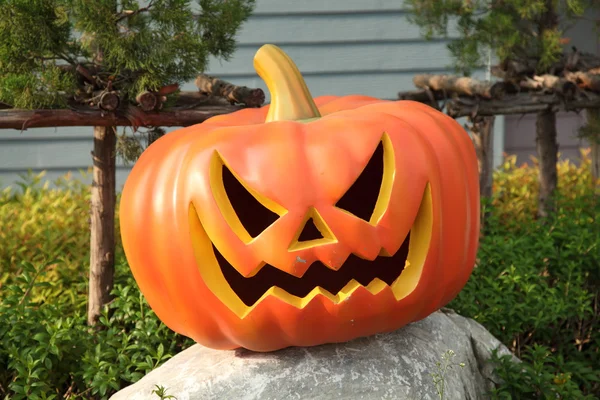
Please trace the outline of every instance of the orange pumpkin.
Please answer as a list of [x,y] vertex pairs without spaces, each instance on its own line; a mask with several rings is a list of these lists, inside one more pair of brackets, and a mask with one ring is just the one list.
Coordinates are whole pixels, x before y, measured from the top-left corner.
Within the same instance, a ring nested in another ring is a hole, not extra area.
[[469,138],[459,124],[441,112],[420,103],[408,101],[385,101],[364,96],[324,96],[313,100],[293,61],[275,45],[265,45],[257,52],[254,62],[258,74],[264,79],[272,95],[271,105],[211,118],[204,123],[172,132],[152,144],[141,156],[126,181],[120,205],[121,231],[125,252],[136,281],[153,310],[167,326],[205,346],[218,349],[244,348],[267,352],[289,346],[308,346],[341,341],[396,329],[423,318],[448,303],[465,286],[474,265],[479,233],[479,196],[476,154]]

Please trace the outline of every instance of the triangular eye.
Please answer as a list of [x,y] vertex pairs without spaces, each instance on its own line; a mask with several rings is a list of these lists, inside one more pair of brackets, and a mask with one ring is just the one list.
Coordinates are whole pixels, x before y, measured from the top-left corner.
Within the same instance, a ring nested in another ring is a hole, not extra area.
[[257,237],[261,233],[269,226],[279,218],[279,215],[269,209],[258,200],[249,191],[234,175],[224,163],[222,166],[222,179],[224,188],[228,199],[234,211],[242,225],[249,235],[253,238]]
[[394,162],[393,148],[389,136],[385,133],[382,139],[366,166],[353,184],[337,202],[336,207],[344,210],[374,225],[376,224],[385,211],[389,202],[393,180]]

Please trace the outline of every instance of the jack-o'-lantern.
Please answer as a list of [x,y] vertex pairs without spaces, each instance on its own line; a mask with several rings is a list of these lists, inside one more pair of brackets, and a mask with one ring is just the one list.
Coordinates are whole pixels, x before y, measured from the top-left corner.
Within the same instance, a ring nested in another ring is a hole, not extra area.
[[133,168],[125,184],[120,205],[121,232],[125,252],[134,277],[152,309],[167,326],[205,346],[218,349],[244,348],[267,352],[289,346],[310,346],[390,331],[423,318],[449,302],[463,287],[473,269],[479,234],[479,192],[476,154],[467,134],[453,119],[426,105],[409,101],[386,101],[359,95],[312,97],[293,61],[275,45],[265,45],[255,55],[254,66],[271,91],[271,104],[258,109],[245,109],[167,134],[147,148]]

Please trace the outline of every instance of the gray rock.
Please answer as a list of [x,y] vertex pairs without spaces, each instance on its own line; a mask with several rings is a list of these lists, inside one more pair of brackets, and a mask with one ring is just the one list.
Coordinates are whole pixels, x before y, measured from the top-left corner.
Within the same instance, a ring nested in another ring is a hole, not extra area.
[[439,399],[431,374],[437,372],[436,362],[442,361],[442,355],[450,349],[455,353],[452,363],[465,363],[464,367],[455,366],[447,370],[445,377],[445,400],[486,399],[486,393],[498,382],[488,361],[492,349],[499,348],[499,354],[510,354],[509,350],[477,322],[463,317],[448,309],[443,309],[418,322],[413,323],[395,332],[357,339],[347,343],[322,345],[308,348],[289,348],[270,353],[256,353],[245,350],[221,351],[206,348],[197,344],[178,354],[137,382],[112,396],[110,400],[126,400],[159,399],[152,392],[156,385],[165,387],[167,394],[175,396],[179,400],[246,400],[296,399],[309,400],[359,399],[432,400]]

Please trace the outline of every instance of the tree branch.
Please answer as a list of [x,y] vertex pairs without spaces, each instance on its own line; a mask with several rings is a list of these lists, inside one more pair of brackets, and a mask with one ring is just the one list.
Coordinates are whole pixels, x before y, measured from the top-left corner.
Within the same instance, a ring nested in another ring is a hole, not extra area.
[[[179,85],[176,82],[175,84],[167,85],[161,88],[157,92],[151,91],[145,91],[138,94],[135,99],[139,107],[144,111],[148,111],[159,110],[163,108],[163,104],[167,99],[167,95],[175,92],[179,89]],[[186,97],[190,94],[196,92],[184,92],[182,96]],[[201,105],[199,103],[194,106]]]
[[[576,71],[586,72],[600,67],[600,56],[590,53],[582,52],[573,46],[571,52],[563,54],[560,60],[549,68],[549,73],[556,75],[560,75]],[[492,67],[492,74],[502,79],[509,80],[519,80],[526,76],[532,77],[536,73],[539,61],[533,58],[528,59],[508,59],[498,65]]]
[[470,77],[461,77],[450,75],[438,75],[422,74],[414,77],[413,82],[417,88],[423,89],[428,88],[434,91],[441,91],[449,94],[456,93],[460,95],[479,96],[486,98],[499,98],[503,96],[505,92],[505,84],[501,82],[480,81]]
[[262,105],[265,99],[265,95],[262,89],[258,88],[254,89],[243,86],[238,86],[211,76],[201,74],[196,78],[195,83],[199,90],[200,91],[212,96],[217,96],[225,98],[233,104],[238,103],[244,104],[250,107],[257,107]]
[[60,52],[60,53],[56,54],[60,57],[65,61],[71,65],[76,65],[78,64],[77,61],[66,53],[65,53]]
[[532,78],[526,78],[520,82],[520,86],[525,89],[534,90],[553,91],[562,95],[568,98],[573,98],[577,91],[577,85],[567,79],[552,75],[547,74],[539,76],[535,76]]
[[139,8],[136,10],[123,10],[117,17],[116,23],[117,21],[117,23],[123,20],[142,13],[150,11],[150,9],[155,5],[153,4],[155,0],[151,0],[147,6]]
[[154,110],[162,106],[161,100],[157,94],[150,91],[146,91],[139,93],[136,97],[136,101],[141,109],[146,112]]
[[595,71],[593,71],[597,73],[591,73],[592,71],[588,72],[567,72],[564,77],[575,84],[579,87],[583,89],[591,90],[596,92],[600,92],[600,75]]
[[97,80],[88,69],[87,69],[81,64],[77,64],[75,71],[76,72],[85,78],[88,82],[88,83],[96,85],[97,84]]

